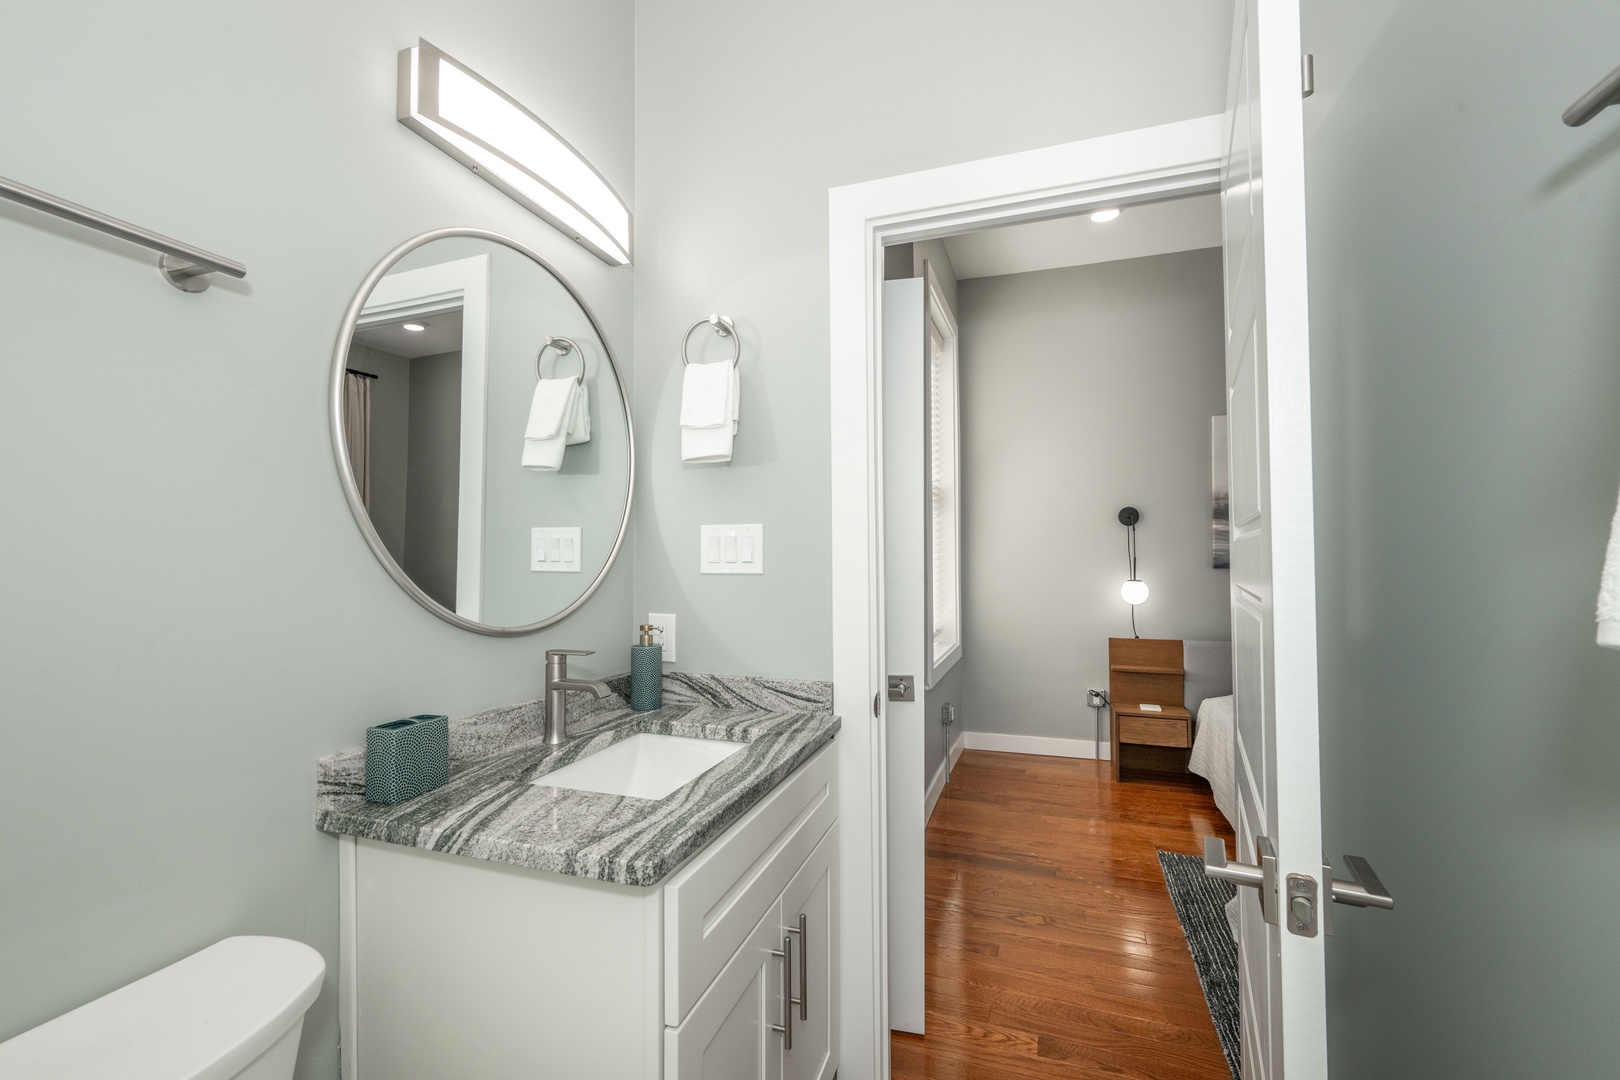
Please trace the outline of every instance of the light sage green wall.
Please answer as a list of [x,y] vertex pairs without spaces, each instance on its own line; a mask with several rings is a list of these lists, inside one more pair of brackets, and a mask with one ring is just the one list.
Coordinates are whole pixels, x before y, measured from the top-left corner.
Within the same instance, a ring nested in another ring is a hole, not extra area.
[[965,731],[1094,740],[1098,720],[1081,691],[1108,687],[1107,638],[1131,636],[1130,609],[1118,596],[1126,572],[1125,531],[1116,514],[1126,504],[1139,508],[1139,572],[1151,595],[1137,610],[1137,630],[1143,637],[1228,639],[1228,572],[1211,568],[1210,420],[1225,412],[1221,250],[1206,249],[1107,263],[961,281],[959,287],[964,613],[962,675]]
[[[834,186],[1219,112],[1224,100],[1230,12],[1226,2],[1037,0],[991,5],[965,0],[778,4],[736,0],[638,0],[636,24],[636,154],[637,182],[636,413],[645,466],[638,477],[635,611],[675,612],[680,616],[679,668],[826,678],[831,676],[827,189]],[[731,465],[682,465],[678,453],[680,334],[713,311],[736,317],[744,346],[740,429]],[[766,525],[767,572],[759,577],[698,574],[699,524],[755,523]],[[919,80],[916,64],[894,63],[898,55],[950,66],[950,79]]]
[[249,278],[186,296],[159,279],[153,254],[0,202],[0,498],[6,583],[0,668],[0,817],[7,822],[0,897],[0,1038],[15,1034],[232,933],[279,934],[311,943],[328,959],[327,984],[304,1029],[300,1080],[336,1077],[337,843],[312,828],[315,758],[361,742],[365,725],[421,711],[462,713],[537,694],[546,646],[599,648],[580,669],[598,675],[626,668],[630,567],[624,563],[590,607],[549,633],[509,641],[474,636],[428,615],[394,585],[363,542],[337,484],[327,423],[327,372],[340,317],[360,279],[393,244],[426,228],[469,224],[511,233],[571,275],[628,357],[633,272],[604,265],[395,121],[396,51],[424,35],[535,107],[632,199],[632,7],[628,0],[500,0],[204,5],[161,0],[135,5],[69,1],[8,7],[0,54],[4,174],[246,262]]
[[1594,597],[1620,468],[1620,109],[1573,130],[1559,122],[1562,110],[1620,60],[1620,7],[1608,0],[1575,0],[1554,6],[1431,0],[1363,6],[1306,0],[1304,48],[1315,53],[1319,97],[1306,102],[1324,811],[1327,851],[1366,855],[1398,900],[1394,913],[1341,910],[1328,946],[1331,1062],[1334,1079],[1612,1077],[1620,1068],[1620,948],[1611,907],[1620,887],[1620,656],[1594,646]]

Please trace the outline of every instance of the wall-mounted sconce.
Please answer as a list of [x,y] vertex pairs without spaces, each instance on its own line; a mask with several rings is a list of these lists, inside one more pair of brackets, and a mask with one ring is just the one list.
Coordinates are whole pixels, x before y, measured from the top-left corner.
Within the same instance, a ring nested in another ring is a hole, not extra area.
[[1127,544],[1128,578],[1120,587],[1120,596],[1130,607],[1133,636],[1139,637],[1136,631],[1135,618],[1135,608],[1149,597],[1149,587],[1139,579],[1137,571],[1136,526],[1142,516],[1136,508],[1127,506],[1119,510],[1118,519],[1127,528]]
[[547,124],[489,81],[424,40],[399,54],[398,119],[404,124],[610,264],[623,265],[631,263],[631,215],[629,209],[595,168]]

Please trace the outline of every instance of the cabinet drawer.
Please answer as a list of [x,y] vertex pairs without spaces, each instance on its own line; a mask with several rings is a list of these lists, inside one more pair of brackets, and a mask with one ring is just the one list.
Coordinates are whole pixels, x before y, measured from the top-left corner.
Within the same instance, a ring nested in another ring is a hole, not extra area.
[[1188,721],[1177,718],[1157,718],[1129,715],[1119,716],[1120,741],[1125,743],[1185,748],[1191,746]]
[[825,746],[680,871],[664,886],[665,1025],[678,1027],[718,973],[760,921],[837,817],[835,746]]

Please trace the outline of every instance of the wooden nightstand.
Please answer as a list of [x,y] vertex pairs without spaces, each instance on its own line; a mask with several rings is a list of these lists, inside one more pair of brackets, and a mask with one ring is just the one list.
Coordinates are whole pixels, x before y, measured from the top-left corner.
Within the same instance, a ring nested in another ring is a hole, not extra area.
[[[1185,681],[1181,640],[1110,638],[1109,647],[1112,772],[1118,781],[1122,767],[1184,773],[1192,742],[1192,717],[1185,707]],[[1162,707],[1157,711],[1142,708],[1149,703]]]

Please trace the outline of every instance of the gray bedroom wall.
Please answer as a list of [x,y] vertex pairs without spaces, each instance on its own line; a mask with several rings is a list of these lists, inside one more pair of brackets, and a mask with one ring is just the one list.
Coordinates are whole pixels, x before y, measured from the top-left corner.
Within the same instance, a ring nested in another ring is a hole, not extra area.
[[1560,112],[1619,61],[1620,7],[1608,0],[1571,0],[1554,8],[1447,0],[1352,5],[1306,0],[1304,48],[1316,54],[1317,95],[1306,102],[1324,809],[1327,852],[1366,855],[1398,900],[1393,913],[1341,910],[1328,944],[1331,1071],[1336,1080],[1613,1076],[1620,1056],[1620,946],[1608,900],[1620,892],[1620,656],[1594,645],[1593,607],[1620,467],[1620,111],[1613,108],[1579,130],[1562,125]]
[[625,669],[631,619],[628,562],[584,611],[543,635],[504,641],[463,632],[421,610],[381,569],[354,524],[335,475],[327,418],[327,379],[337,327],[358,281],[390,247],[425,228],[472,224],[508,233],[537,249],[575,281],[628,355],[633,272],[608,267],[395,121],[396,52],[425,35],[543,114],[632,200],[632,7],[629,0],[476,0],[452,6],[410,0],[208,6],[164,0],[133,6],[70,0],[9,6],[0,53],[0,135],[6,175],[246,262],[249,277],[187,296],[159,278],[154,255],[7,203],[0,204],[0,462],[5,587],[0,816],[8,823],[0,906],[0,1040],[234,933],[278,934],[314,944],[328,959],[327,986],[305,1025],[299,1077],[336,1076],[337,842],[312,828],[315,758],[360,743],[367,724],[423,711],[460,714],[537,694],[547,646],[596,647],[587,674]]
[[1131,260],[959,282],[963,553],[963,726],[966,731],[1093,740],[1097,721],[1081,690],[1108,687],[1107,638],[1131,635],[1130,610],[1118,594],[1126,574],[1125,531],[1116,514],[1126,504],[1139,508],[1139,573],[1152,592],[1137,610],[1137,630],[1142,637],[1228,639],[1228,572],[1211,568],[1210,417],[1225,413],[1221,251],[1205,249]]
[[[638,476],[635,611],[680,615],[680,668],[823,678],[831,676],[827,202],[828,187],[1219,112],[1223,106],[1230,14],[1227,3],[1028,0],[991,7],[968,0],[782,5],[730,0],[639,0],[636,21],[637,424],[646,463]],[[682,465],[678,458],[680,334],[713,311],[736,317],[744,345],[740,430],[730,465]],[[769,570],[759,578],[698,574],[699,524],[765,523]],[[898,54],[952,65],[952,78],[920,85],[913,65],[893,63]]]
[[461,351],[414,358],[409,362],[410,372],[405,531],[403,570],[431,597],[450,610],[457,610],[457,559],[459,532],[461,399]]

